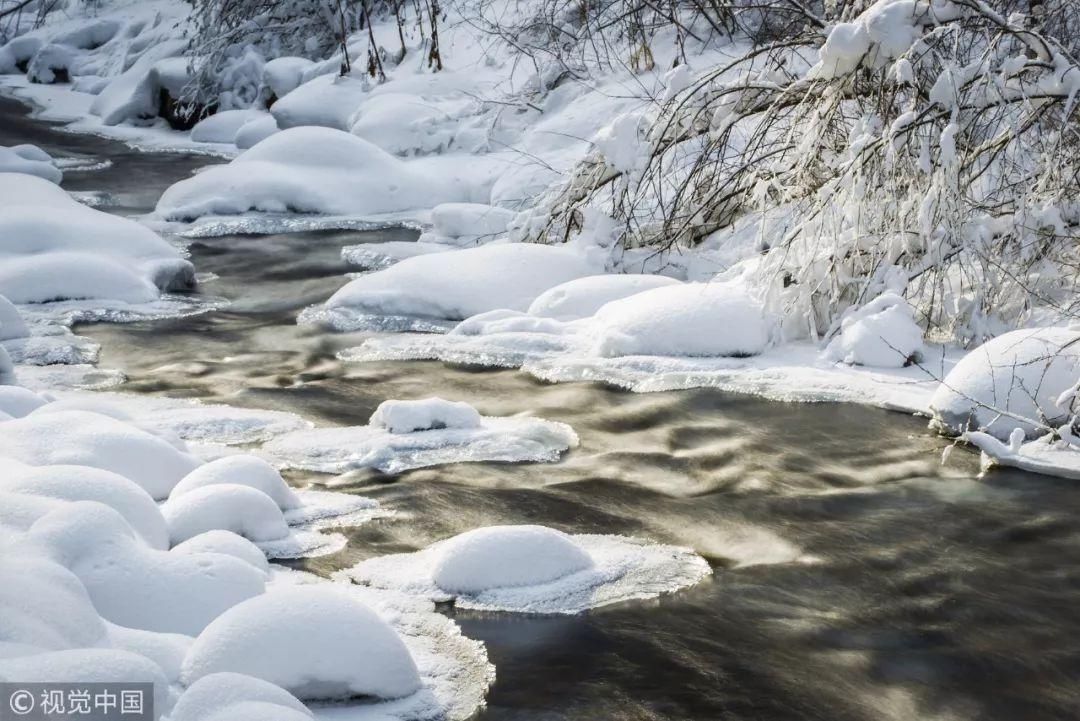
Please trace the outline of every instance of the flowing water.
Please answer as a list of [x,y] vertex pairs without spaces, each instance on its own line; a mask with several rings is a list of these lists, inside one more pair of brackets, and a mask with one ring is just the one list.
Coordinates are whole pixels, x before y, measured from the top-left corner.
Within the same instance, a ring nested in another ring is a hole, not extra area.
[[[515,371],[457,367],[431,362],[339,363],[334,352],[358,343],[362,335],[332,335],[294,324],[300,310],[327,297],[347,281],[338,250],[346,244],[416,237],[411,230],[373,232],[343,231],[203,239],[189,248],[199,272],[215,274],[199,291],[234,301],[227,309],[191,318],[122,325],[89,324],[77,330],[103,344],[101,366],[121,369],[129,378],[126,392],[187,397],[298,413],[320,424],[363,424],[380,400],[438,395],[471,403],[490,416],[527,411],[574,426],[583,443],[556,465],[458,464],[388,476],[355,471],[342,489],[374,497],[399,515],[351,530],[345,551],[303,564],[323,574],[373,555],[413,550],[476,525],[538,522],[572,532],[629,534],[693,547],[715,566],[712,580],[658,601],[618,605],[575,617],[543,618],[449,610],[467,635],[485,641],[498,676],[478,719],[508,721],[679,719],[777,721],[978,719],[1047,721],[1080,718],[1080,492],[1075,482],[1004,470],[977,480],[977,458],[959,450],[944,469],[937,463],[947,442],[930,435],[923,420],[855,405],[778,403],[708,390],[635,395],[592,384],[545,385]],[[62,133],[27,117],[20,105],[0,103],[0,144],[35,142],[53,154],[91,156],[112,161],[106,170],[67,174],[65,188],[105,193],[112,213],[145,213],[165,187],[212,160],[202,156],[138,153],[114,142]],[[297,483],[321,478],[292,473]]]

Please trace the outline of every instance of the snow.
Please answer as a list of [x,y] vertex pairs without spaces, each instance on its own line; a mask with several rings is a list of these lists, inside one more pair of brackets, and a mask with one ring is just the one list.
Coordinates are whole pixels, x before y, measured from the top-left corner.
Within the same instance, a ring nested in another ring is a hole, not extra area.
[[962,438],[982,451],[982,464],[985,470],[998,466],[1013,467],[1024,471],[1076,480],[1080,480],[1080,448],[1075,439],[1055,438],[1050,434],[1025,443],[1020,430],[1017,437],[1006,444],[988,433],[975,431],[962,434]]
[[157,212],[169,220],[190,220],[209,215],[231,215],[254,211],[269,213],[304,213],[372,215],[426,207],[455,197],[461,193],[449,179],[420,173],[377,147],[355,136],[336,130],[317,127],[298,127],[277,132],[244,152],[228,165],[214,166],[169,188],[158,201]]
[[971,429],[983,431],[1000,440],[1007,440],[1014,428],[1020,428],[1029,437],[1045,426],[1041,419],[1051,426],[1057,425],[1069,415],[1068,407],[1058,407],[1057,399],[1075,384],[1080,374],[1080,330],[1051,327],[1016,330],[1001,335],[968,352],[942,380],[930,403],[936,425],[947,432],[958,433]]
[[45,398],[23,387],[12,385],[0,385],[0,411],[5,413],[15,418],[22,418],[48,402]]
[[33,175],[55,184],[59,184],[63,177],[62,171],[54,165],[51,157],[33,145],[21,145],[10,147],[0,146],[0,173],[20,173]]
[[[159,61],[173,59],[180,55],[187,46],[187,41],[177,39],[156,43],[141,54],[130,67],[110,81],[94,98],[89,108],[90,114],[99,117],[104,125],[111,126],[127,121],[146,121],[157,116],[159,93],[161,89]],[[186,63],[181,57],[177,59]]]
[[0,437],[0,456],[7,456],[31,465],[50,465],[59,464],[84,465],[116,473],[133,481],[157,501],[166,498],[174,485],[199,464],[195,458],[181,451],[164,439],[105,415],[83,411],[63,411],[54,413],[35,414],[5,422]]
[[445,244],[417,241],[384,241],[386,242],[365,243],[342,248],[342,260],[362,270],[381,270],[410,257],[434,253],[441,253],[450,251],[454,248]]
[[555,286],[538,296],[528,308],[528,315],[565,320],[574,320],[593,316],[603,305],[655,288],[678,285],[679,281],[668,277],[653,275],[605,274],[584,277]]
[[100,645],[104,638],[106,630],[85,589],[77,577],[61,565],[39,554],[16,553],[14,548],[3,546],[0,556],[0,657],[4,657],[4,646],[14,645],[45,651]]
[[302,502],[281,477],[280,473],[263,460],[254,456],[246,455],[236,455],[217,459],[194,470],[176,485],[169,496],[170,500],[176,499],[197,489],[224,484],[230,484],[248,486],[266,495],[283,511],[298,508]]
[[111,646],[117,649],[134,653],[153,661],[164,673],[172,685],[178,683],[182,661],[194,639],[184,634],[164,633],[129,628],[106,622],[107,636]]
[[415,401],[389,400],[381,403],[370,418],[369,425],[376,428],[381,428],[395,434],[400,434],[441,429],[473,429],[481,427],[481,417],[478,411],[467,403],[450,401],[439,398],[429,398]]
[[312,717],[311,712],[294,696],[278,686],[254,677],[232,672],[220,672],[202,676],[184,690],[170,714],[169,721],[301,721]]
[[829,344],[823,353],[827,358],[841,363],[883,367],[903,367],[913,360],[921,360],[924,351],[923,334],[914,317],[914,310],[908,302],[900,296],[892,293],[886,293],[845,316],[842,321],[839,333]]
[[263,83],[272,93],[274,97],[280,100],[301,85],[304,81],[304,74],[316,64],[307,58],[285,56],[272,59],[264,64],[262,73]]
[[476,248],[408,258],[388,268],[356,278],[330,298],[322,309],[306,312],[301,321],[323,323],[340,330],[358,329],[372,325],[375,319],[398,318],[425,318],[458,320],[486,311],[501,308],[525,310],[540,293],[563,282],[591,274],[595,270],[585,256],[574,249],[526,244],[494,244]]
[[541,419],[480,417],[480,426],[396,433],[374,425],[339,428],[323,428],[280,436],[265,444],[260,451],[272,461],[285,466],[329,473],[339,473],[358,468],[370,467],[386,473],[397,473],[416,468],[449,463],[474,462],[555,462],[562,452],[578,445],[577,435],[565,424]]
[[656,288],[607,304],[598,310],[594,317],[596,337],[594,353],[602,357],[645,355],[695,356],[750,356],[762,353],[770,343],[770,327],[762,306],[740,289],[722,283],[688,283],[680,285]]
[[0,291],[13,303],[36,303],[75,298],[111,299],[129,303],[142,303],[156,299],[161,289],[193,285],[194,269],[175,248],[145,227],[131,220],[97,211],[73,200],[62,190],[48,181],[22,174],[0,173],[0,195],[9,201],[0,210]]
[[440,546],[438,559],[432,569],[432,579],[441,590],[454,595],[478,594],[491,589],[540,585],[558,580],[573,574],[591,569],[594,565],[592,558],[567,535],[554,529],[540,526],[497,526],[477,529],[456,536]]
[[0,294],[0,342],[16,339],[25,338],[30,334],[25,322],[18,310],[11,301],[4,296]]
[[235,533],[225,530],[211,530],[192,537],[174,546],[170,551],[175,554],[188,554],[217,553],[235,557],[265,573],[269,573],[269,564],[263,552],[253,543],[247,539]]
[[233,143],[240,129],[250,122],[267,117],[265,113],[257,110],[245,109],[243,110],[229,110],[220,112],[203,119],[192,128],[190,136],[191,140],[198,142],[219,143]]
[[485,204],[471,203],[446,203],[433,207],[431,214],[434,231],[437,235],[453,238],[468,237],[492,237],[504,234],[515,214],[508,210]]
[[137,629],[194,635],[228,608],[243,600],[262,593],[265,585],[264,574],[244,561],[216,553],[178,554],[152,549],[141,543],[123,517],[111,508],[95,502],[81,501],[63,505],[35,522],[26,535],[26,539],[73,572],[82,583],[101,617],[116,624]]
[[50,465],[39,467],[31,467],[0,478],[0,487],[3,491],[70,501],[97,501],[116,510],[147,545],[152,548],[164,550],[169,547],[168,532],[160,510],[152,497],[136,483],[116,473],[84,466],[68,465]]
[[241,673],[274,683],[301,699],[344,699],[359,696],[392,699],[414,694],[422,685],[415,663],[398,634],[371,609],[336,588],[302,587],[276,589],[227,610],[199,635],[184,662],[182,678],[187,685],[216,672]]
[[243,150],[249,149],[279,131],[277,124],[272,115],[261,115],[249,120],[238,129],[232,140],[238,149]]
[[482,610],[550,614],[571,614],[633,599],[653,598],[697,583],[712,573],[707,562],[689,549],[661,545],[619,536],[574,535],[570,537],[548,528],[533,526],[505,526],[477,529],[440,542],[416,553],[384,556],[363,561],[341,575],[362,584],[424,596],[436,601],[453,600],[458,607]]
[[289,535],[289,528],[280,509],[271,497],[250,486],[225,483],[211,485],[195,486],[180,495],[171,496],[161,509],[169,530],[171,542],[176,545],[210,530],[228,530],[256,542],[280,540]]
[[333,73],[318,76],[302,84],[274,103],[270,110],[279,127],[283,130],[307,126],[323,127],[346,131],[350,128],[350,119],[367,92],[367,82],[353,77],[341,77]]

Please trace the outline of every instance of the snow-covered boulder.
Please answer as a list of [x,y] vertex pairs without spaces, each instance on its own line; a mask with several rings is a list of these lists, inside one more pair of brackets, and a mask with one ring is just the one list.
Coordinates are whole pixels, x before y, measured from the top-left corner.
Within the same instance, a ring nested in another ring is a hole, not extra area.
[[233,143],[239,130],[249,122],[260,118],[267,117],[265,113],[252,109],[240,109],[220,112],[205,118],[197,123],[192,129],[190,134],[191,140],[198,142],[217,143]]
[[72,66],[77,63],[78,54],[76,49],[66,45],[55,43],[50,43],[42,47],[33,57],[28,66],[27,76],[31,83],[48,84],[70,82]]
[[58,499],[68,501],[96,501],[112,508],[119,513],[150,548],[165,550],[169,548],[169,538],[164,519],[154,499],[142,488],[131,480],[115,473],[91,467],[70,465],[50,465],[38,467],[29,467],[8,477],[0,477],[0,489],[10,492]]
[[409,401],[391,400],[382,402],[370,418],[369,425],[385,429],[392,433],[407,433],[447,428],[462,429],[478,428],[481,424],[481,417],[478,411],[467,403],[450,401],[439,398],[430,398],[421,400]]
[[216,672],[236,672],[274,683],[301,699],[342,699],[360,696],[389,699],[411,695],[422,687],[416,665],[398,634],[373,611],[341,590],[310,586],[280,588],[242,603],[221,615],[200,634],[184,662],[182,678],[187,685]]
[[0,48],[0,74],[13,74],[25,71],[31,58],[39,49],[45,45],[45,40],[41,36],[28,34],[16,37]]
[[238,129],[232,141],[238,149],[245,150],[251,148],[279,131],[277,124],[272,115],[263,114],[248,121]]
[[122,626],[153,631],[196,635],[224,611],[241,601],[263,593],[266,575],[240,559],[215,553],[179,554],[149,548],[141,542],[122,516],[112,508],[95,502],[80,501],[65,504],[36,521],[28,530],[27,539],[74,573],[82,583],[102,618]]
[[104,415],[82,411],[63,411],[54,413],[36,413],[4,423],[0,439],[0,454],[28,464],[37,466],[63,464],[88,466],[116,473],[135,482],[157,500],[166,498],[173,487],[200,463],[196,458],[179,450],[167,441],[131,425]]
[[662,276],[634,274],[603,274],[576,279],[549,289],[536,298],[527,310],[530,315],[566,320],[574,320],[593,316],[604,304],[656,288],[681,284],[678,280]]
[[465,250],[408,258],[386,269],[356,278],[326,301],[330,324],[345,330],[350,324],[350,316],[358,320],[369,317],[399,316],[459,320],[493,309],[525,310],[540,293],[558,284],[591,274],[596,268],[575,249],[531,244],[494,244]]
[[595,333],[594,355],[605,357],[641,355],[676,356],[750,356],[760,354],[769,346],[770,328],[763,307],[741,289],[718,283],[689,283],[657,288],[606,304],[594,315]]
[[115,684],[150,683],[153,688],[153,719],[159,719],[168,707],[169,695],[169,681],[159,666],[149,659],[131,652],[115,649],[83,648],[44,653],[0,660],[0,681],[11,683],[29,683],[46,681],[71,685],[103,683]]
[[368,215],[428,207],[455,198],[466,191],[448,180],[421,173],[366,141],[344,132],[321,127],[299,127],[277,132],[243,153],[229,164],[212,167],[167,189],[158,202],[157,212],[168,219],[189,220],[206,215],[228,215],[254,211],[271,213],[296,212],[335,214]]
[[0,146],[0,173],[22,173],[36,176],[55,184],[59,184],[63,177],[62,171],[54,165],[51,157],[35,145],[19,145],[10,147]]
[[170,495],[170,500],[176,499],[185,494],[200,488],[225,484],[248,486],[269,496],[282,511],[298,508],[301,504],[300,499],[284,480],[279,472],[264,460],[250,455],[234,455],[217,459],[195,469],[178,483],[173,489]]
[[272,99],[279,100],[289,94],[303,83],[305,72],[313,66],[314,62],[305,58],[285,56],[272,59],[265,63],[262,70],[262,83],[272,94]]
[[156,43],[140,55],[137,60],[121,74],[110,81],[94,99],[90,107],[90,113],[101,118],[104,125],[117,125],[126,121],[144,122],[158,117],[164,81],[170,86],[179,85],[178,92],[182,87],[180,72],[186,74],[187,59],[179,57],[188,46],[188,41],[178,39]]
[[364,561],[341,575],[359,583],[427,597],[435,601],[453,601],[462,608],[540,613],[575,613],[620,601],[655,597],[696,583],[711,573],[708,563],[690,549],[659,545],[617,536],[568,535],[544,526],[493,526],[470,531],[440,542],[416,553],[377,557]]
[[22,174],[0,173],[0,196],[7,201],[0,209],[0,292],[14,303],[31,303],[84,298],[141,302],[156,299],[160,289],[190,288],[194,283],[194,269],[178,250],[146,227],[134,221],[98,211],[77,202],[51,182]]
[[280,509],[271,497],[253,487],[234,484],[215,484],[194,488],[178,496],[171,497],[162,507],[172,543],[178,544],[210,530],[228,530],[255,542],[273,541],[285,538],[289,533],[288,526]]
[[0,549],[0,658],[6,657],[5,647],[18,647],[40,651],[60,650],[102,645],[106,630],[86,590],[78,578],[63,566],[40,554],[2,545]]
[[920,359],[924,348],[922,330],[915,321],[914,310],[904,298],[894,293],[886,293],[876,298],[843,318],[838,335],[831,340],[823,355],[830,360],[847,364],[881,367],[902,367]]
[[16,339],[24,338],[29,336],[29,331],[20,313],[13,303],[4,296],[0,294],[0,342]]
[[170,714],[169,721],[301,721],[312,718],[311,712],[294,696],[280,687],[266,681],[238,673],[223,672],[206,675],[200,678],[184,690]]
[[270,110],[281,130],[310,126],[317,126],[345,131],[349,129],[351,120],[357,108],[367,95],[367,82],[350,76],[341,77],[336,72],[315,77],[292,90],[272,105]]
[[1003,334],[970,351],[945,377],[929,403],[938,429],[951,433],[960,433],[967,430],[982,430],[1001,440],[1008,440],[1013,430],[1019,427],[1029,438],[1041,427],[1042,419],[1052,427],[1069,416],[1068,406],[1059,406],[1057,400],[1080,380],[1080,330],[1051,327],[1017,330]]
[[235,557],[265,573],[269,573],[269,563],[264,553],[251,541],[233,532],[224,530],[211,530],[192,537],[178,544],[171,549],[171,553],[181,554],[217,553]]
[[413,94],[401,93],[380,93],[369,98],[358,108],[352,120],[350,132],[375,144],[393,155],[407,156],[436,153],[446,150],[452,141],[457,124],[450,116],[435,103]]

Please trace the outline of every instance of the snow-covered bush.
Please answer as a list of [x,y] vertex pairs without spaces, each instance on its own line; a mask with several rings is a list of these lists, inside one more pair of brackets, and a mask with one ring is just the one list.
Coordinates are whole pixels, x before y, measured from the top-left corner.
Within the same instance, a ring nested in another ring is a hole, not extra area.
[[914,311],[908,302],[894,293],[886,293],[857,309],[852,309],[844,316],[837,336],[832,339],[824,352],[824,356],[831,360],[848,364],[883,367],[902,367],[914,361],[921,360],[923,345],[923,331],[915,322]]
[[922,323],[965,342],[983,340],[1001,325],[1024,322],[1034,304],[1071,316],[1078,297],[1074,266],[1080,224],[1077,113],[1080,5],[1070,0],[1050,0],[1035,7],[1023,0],[879,0],[809,6],[791,33],[696,75],[685,87],[647,113],[647,121],[604,141],[543,201],[530,222],[518,224],[517,236],[557,243],[580,229],[584,210],[602,207],[620,223],[619,238],[625,247],[644,245],[664,250],[695,245],[738,220],[781,211],[785,221],[762,228],[758,250],[766,252],[753,277],[772,309],[783,315],[787,337],[826,335],[847,307],[862,304],[901,282]]

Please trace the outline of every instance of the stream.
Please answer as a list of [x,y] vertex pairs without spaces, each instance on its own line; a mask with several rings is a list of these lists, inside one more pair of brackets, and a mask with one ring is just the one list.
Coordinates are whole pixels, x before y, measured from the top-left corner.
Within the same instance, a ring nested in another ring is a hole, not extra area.
[[[948,442],[928,432],[925,420],[858,405],[777,403],[708,389],[635,395],[596,384],[547,385],[519,372],[423,362],[341,363],[334,353],[360,343],[364,334],[333,334],[295,324],[300,310],[322,301],[347,282],[340,247],[365,242],[416,239],[415,230],[379,231],[330,231],[199,239],[188,247],[199,274],[212,274],[198,292],[231,300],[225,309],[182,319],[78,326],[77,332],[103,345],[99,366],[121,370],[130,380],[117,391],[186,398],[293,412],[322,425],[363,425],[380,401],[438,396],[470,402],[486,415],[532,414],[572,425],[582,442],[557,464],[454,464],[388,476],[371,471],[352,472],[338,490],[371,496],[398,514],[346,531],[350,544],[341,552],[296,564],[322,575],[372,556],[419,549],[439,539],[486,524],[539,523],[574,533],[618,533],[692,547],[712,563],[715,576],[694,587],[654,601],[622,604],[571,617],[527,617],[446,609],[467,636],[484,641],[498,676],[476,721],[695,720],[785,721],[1076,720],[1080,715],[1080,493],[1074,481],[997,470],[980,480],[977,455],[959,447],[944,468],[939,461]],[[32,142],[55,156],[109,160],[109,168],[65,174],[67,190],[100,193],[108,213],[147,214],[165,188],[215,159],[204,156],[137,152],[118,142],[64,132],[32,118],[20,103],[0,99],[0,146]],[[329,476],[289,471],[291,482],[327,481]]]

